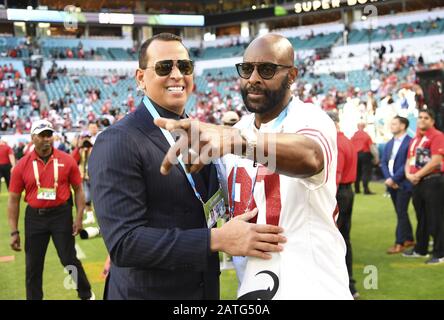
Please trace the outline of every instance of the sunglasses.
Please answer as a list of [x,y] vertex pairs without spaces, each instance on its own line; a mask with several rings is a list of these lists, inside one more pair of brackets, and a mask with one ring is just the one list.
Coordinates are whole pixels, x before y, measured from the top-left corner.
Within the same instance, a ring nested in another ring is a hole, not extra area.
[[173,68],[175,61],[176,61],[177,68],[178,68],[182,75],[189,75],[193,74],[194,68],[194,62],[191,60],[184,59],[180,60],[164,60],[156,62],[154,66],[150,67],[146,67],[146,69],[150,68],[154,68],[155,71],[157,75],[162,77],[170,74]]
[[245,79],[249,79],[254,71],[256,67],[259,74],[263,79],[268,80],[274,77],[276,72],[279,67],[284,68],[292,68],[292,66],[283,65],[266,62],[264,63],[254,63],[247,62],[243,63],[239,63],[235,65],[238,73],[241,78]]
[[38,134],[38,136],[43,137],[51,137],[53,136],[53,132],[49,130],[45,130]]

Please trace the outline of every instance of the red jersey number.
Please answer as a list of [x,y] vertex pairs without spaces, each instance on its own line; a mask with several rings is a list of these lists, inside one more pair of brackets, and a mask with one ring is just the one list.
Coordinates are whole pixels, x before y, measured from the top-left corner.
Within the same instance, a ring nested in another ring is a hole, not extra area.
[[[266,167],[260,166],[259,169],[256,184],[262,181],[264,182],[266,205],[266,223],[277,226],[279,223],[281,208],[280,180],[280,176],[276,173],[269,174]],[[246,211],[248,202],[250,198],[252,189],[252,184],[253,182],[244,167],[238,167],[236,174],[236,184],[240,184],[240,202],[235,202],[234,211],[234,216],[242,214]],[[232,169],[228,178],[229,198],[230,209],[233,205],[232,193],[234,169]],[[251,210],[257,207],[253,197],[248,209]],[[250,220],[250,222],[255,223],[257,222],[257,216]]]

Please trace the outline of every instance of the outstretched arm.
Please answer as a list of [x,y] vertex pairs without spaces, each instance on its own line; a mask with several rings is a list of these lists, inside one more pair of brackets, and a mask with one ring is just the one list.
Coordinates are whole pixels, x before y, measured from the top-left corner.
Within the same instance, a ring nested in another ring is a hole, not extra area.
[[[164,158],[161,169],[162,174],[167,174],[173,165],[177,163],[179,155],[183,154],[183,160],[190,172],[196,172],[212,160],[230,153],[241,156],[247,153],[248,146],[239,129],[204,123],[189,119],[177,120],[158,118],[154,123],[160,127],[174,133],[179,133],[180,137]],[[319,144],[304,135],[295,133],[266,133],[256,135],[257,142],[255,150],[249,157],[254,160],[281,174],[294,177],[310,177],[322,171],[324,167],[324,160],[323,153]]]

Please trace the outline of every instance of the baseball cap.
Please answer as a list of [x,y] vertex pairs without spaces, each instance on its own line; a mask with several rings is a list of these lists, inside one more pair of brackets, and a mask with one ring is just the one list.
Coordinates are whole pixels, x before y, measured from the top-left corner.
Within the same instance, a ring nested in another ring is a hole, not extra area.
[[52,124],[47,120],[39,120],[32,123],[30,134],[39,134],[44,131],[49,131],[53,132],[55,131]]
[[239,117],[237,113],[233,111],[228,111],[223,115],[222,120],[222,122],[225,124],[233,125],[237,123],[239,121]]

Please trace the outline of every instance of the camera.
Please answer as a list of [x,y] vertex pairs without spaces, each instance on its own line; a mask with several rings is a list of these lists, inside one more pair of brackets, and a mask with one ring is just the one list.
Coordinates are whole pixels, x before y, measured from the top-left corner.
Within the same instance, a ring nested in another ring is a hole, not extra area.
[[84,140],[81,147],[84,148],[90,148],[94,145],[89,141],[91,140],[88,139]]

